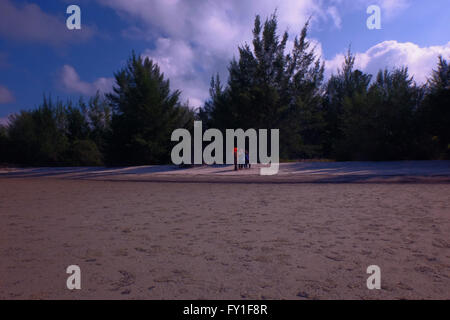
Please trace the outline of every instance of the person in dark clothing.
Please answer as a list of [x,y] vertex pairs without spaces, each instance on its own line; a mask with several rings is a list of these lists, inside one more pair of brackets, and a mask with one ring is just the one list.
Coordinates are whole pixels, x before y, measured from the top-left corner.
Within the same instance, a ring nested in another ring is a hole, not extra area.
[[250,168],[251,166],[250,162],[249,161],[249,153],[247,149],[245,152],[245,168]]

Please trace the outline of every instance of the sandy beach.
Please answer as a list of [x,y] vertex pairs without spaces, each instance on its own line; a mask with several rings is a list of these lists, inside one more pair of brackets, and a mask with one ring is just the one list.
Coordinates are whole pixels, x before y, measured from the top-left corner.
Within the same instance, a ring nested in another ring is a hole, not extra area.
[[[450,299],[450,185],[446,183],[330,183],[166,183],[59,178],[53,176],[23,177],[3,175],[0,179],[0,299]],[[80,265],[82,289],[70,291],[66,287],[66,268],[70,265]],[[366,267],[377,264],[381,269],[381,290],[369,290],[366,286]]]
[[183,168],[174,165],[156,166],[124,167],[111,168],[101,167],[72,167],[50,168],[0,168],[0,178],[51,178],[105,181],[172,182],[195,183],[269,183],[273,184],[312,183],[423,183],[445,183],[450,184],[450,161],[404,161],[382,162],[328,162],[307,161],[303,162],[281,163],[277,175],[260,175],[261,165],[252,165],[251,169],[234,171],[232,166],[223,165],[207,166],[198,166]]

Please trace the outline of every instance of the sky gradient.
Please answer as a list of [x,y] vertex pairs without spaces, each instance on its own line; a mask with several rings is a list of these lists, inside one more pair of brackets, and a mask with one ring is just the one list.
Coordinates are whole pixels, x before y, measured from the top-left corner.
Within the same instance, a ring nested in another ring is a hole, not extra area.
[[[418,83],[423,83],[436,64],[438,55],[450,60],[449,23],[450,1],[446,0],[257,0],[234,0],[214,1],[201,0],[86,0],[76,1],[60,0],[42,1],[0,0],[0,123],[4,123],[7,116],[20,110],[35,108],[42,100],[43,94],[50,94],[54,97],[78,99],[81,95],[87,97],[98,91],[107,92],[112,88],[114,72],[123,67],[132,50],[154,59],[171,82],[172,88],[182,90],[182,100],[189,100],[191,106],[198,107],[207,99],[210,77],[217,72],[226,80],[228,63],[237,53],[237,46],[251,41],[251,32],[255,15],[260,14],[264,19],[277,9],[280,31],[288,30],[291,42],[300,31],[306,20],[311,17],[309,37],[316,45],[317,51],[325,62],[327,78],[341,66],[344,54],[350,45],[356,56],[356,67],[373,74],[380,68],[406,65]],[[66,7],[76,3],[81,9],[81,30],[68,30],[66,26]],[[369,30],[366,25],[368,5],[379,5],[381,9],[381,30]]]

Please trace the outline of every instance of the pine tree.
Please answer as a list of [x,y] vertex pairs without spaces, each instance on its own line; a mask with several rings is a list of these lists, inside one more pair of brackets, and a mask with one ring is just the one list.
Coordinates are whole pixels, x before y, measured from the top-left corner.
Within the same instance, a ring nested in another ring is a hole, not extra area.
[[344,107],[355,95],[355,101],[361,101],[366,96],[372,76],[354,69],[355,57],[349,49],[344,59],[343,65],[338,71],[337,75],[332,75],[328,81],[324,97],[324,116],[326,124],[324,135],[324,155],[327,157],[336,157],[342,159],[348,159],[348,151],[353,149],[353,143],[345,142],[343,129],[349,124],[345,122],[355,120],[356,115],[351,114],[348,107]]
[[421,150],[430,157],[437,158],[443,158],[450,159],[450,68],[446,60],[441,55],[439,58],[437,69],[433,70],[425,88],[427,95],[426,95],[418,113],[422,135],[421,138]]
[[186,115],[179,106],[179,91],[171,91],[169,81],[164,78],[164,74],[160,72],[159,66],[149,59],[138,56],[133,52],[131,57],[128,61],[127,66],[115,74],[116,85],[112,93],[107,96],[113,108],[111,147],[110,152],[110,162],[121,164],[136,165],[170,163],[170,139],[172,131],[180,124],[182,114]]
[[219,129],[233,128],[280,129],[280,150],[282,157],[289,158],[312,157],[320,154],[323,127],[324,123],[321,99],[321,87],[323,79],[324,65],[314,53],[315,48],[311,48],[311,43],[307,38],[308,21],[304,26],[299,37],[295,38],[293,51],[286,54],[286,47],[289,36],[285,31],[280,38],[277,32],[278,24],[276,13],[262,23],[259,15],[254,20],[252,48],[247,43],[239,48],[239,60],[233,59],[230,64],[228,82],[224,89],[218,77],[212,79],[210,93],[211,97],[199,111],[199,117]]
[[409,159],[414,151],[414,139],[416,132],[414,123],[415,113],[420,102],[420,90],[409,75],[407,68],[397,68],[392,71],[380,70],[375,80],[370,86],[368,90],[352,90],[352,95],[344,97],[342,105],[343,109],[339,128],[342,135],[336,144],[336,155],[338,159],[345,160],[398,160]]

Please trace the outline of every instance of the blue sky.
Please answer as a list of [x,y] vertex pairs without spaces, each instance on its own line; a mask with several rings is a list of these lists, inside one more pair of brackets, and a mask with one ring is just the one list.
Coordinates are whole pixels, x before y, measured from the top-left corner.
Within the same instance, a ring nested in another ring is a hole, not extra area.
[[[237,50],[237,46],[250,41],[253,21],[256,14],[266,17],[277,9],[281,31],[288,30],[292,40],[299,32],[308,17],[312,17],[309,35],[326,64],[327,77],[342,64],[343,55],[350,44],[357,58],[357,68],[373,73],[380,68],[408,65],[417,82],[422,83],[436,64],[438,54],[450,59],[449,19],[450,1],[446,0],[262,0],[84,0],[79,1],[59,0],[44,1],[0,0],[0,122],[4,122],[7,116],[22,109],[31,109],[39,104],[44,93],[57,97],[77,99],[81,96],[87,97],[99,90],[106,93],[114,83],[113,74],[124,65],[132,50],[155,60],[170,79],[173,89],[180,89],[183,93],[182,98],[195,107],[200,106],[208,96],[208,88],[211,75],[218,72],[225,78],[227,65]],[[81,7],[81,30],[67,30],[66,25],[66,9],[71,3]],[[381,30],[369,30],[366,25],[368,5],[377,4],[381,10]]]

